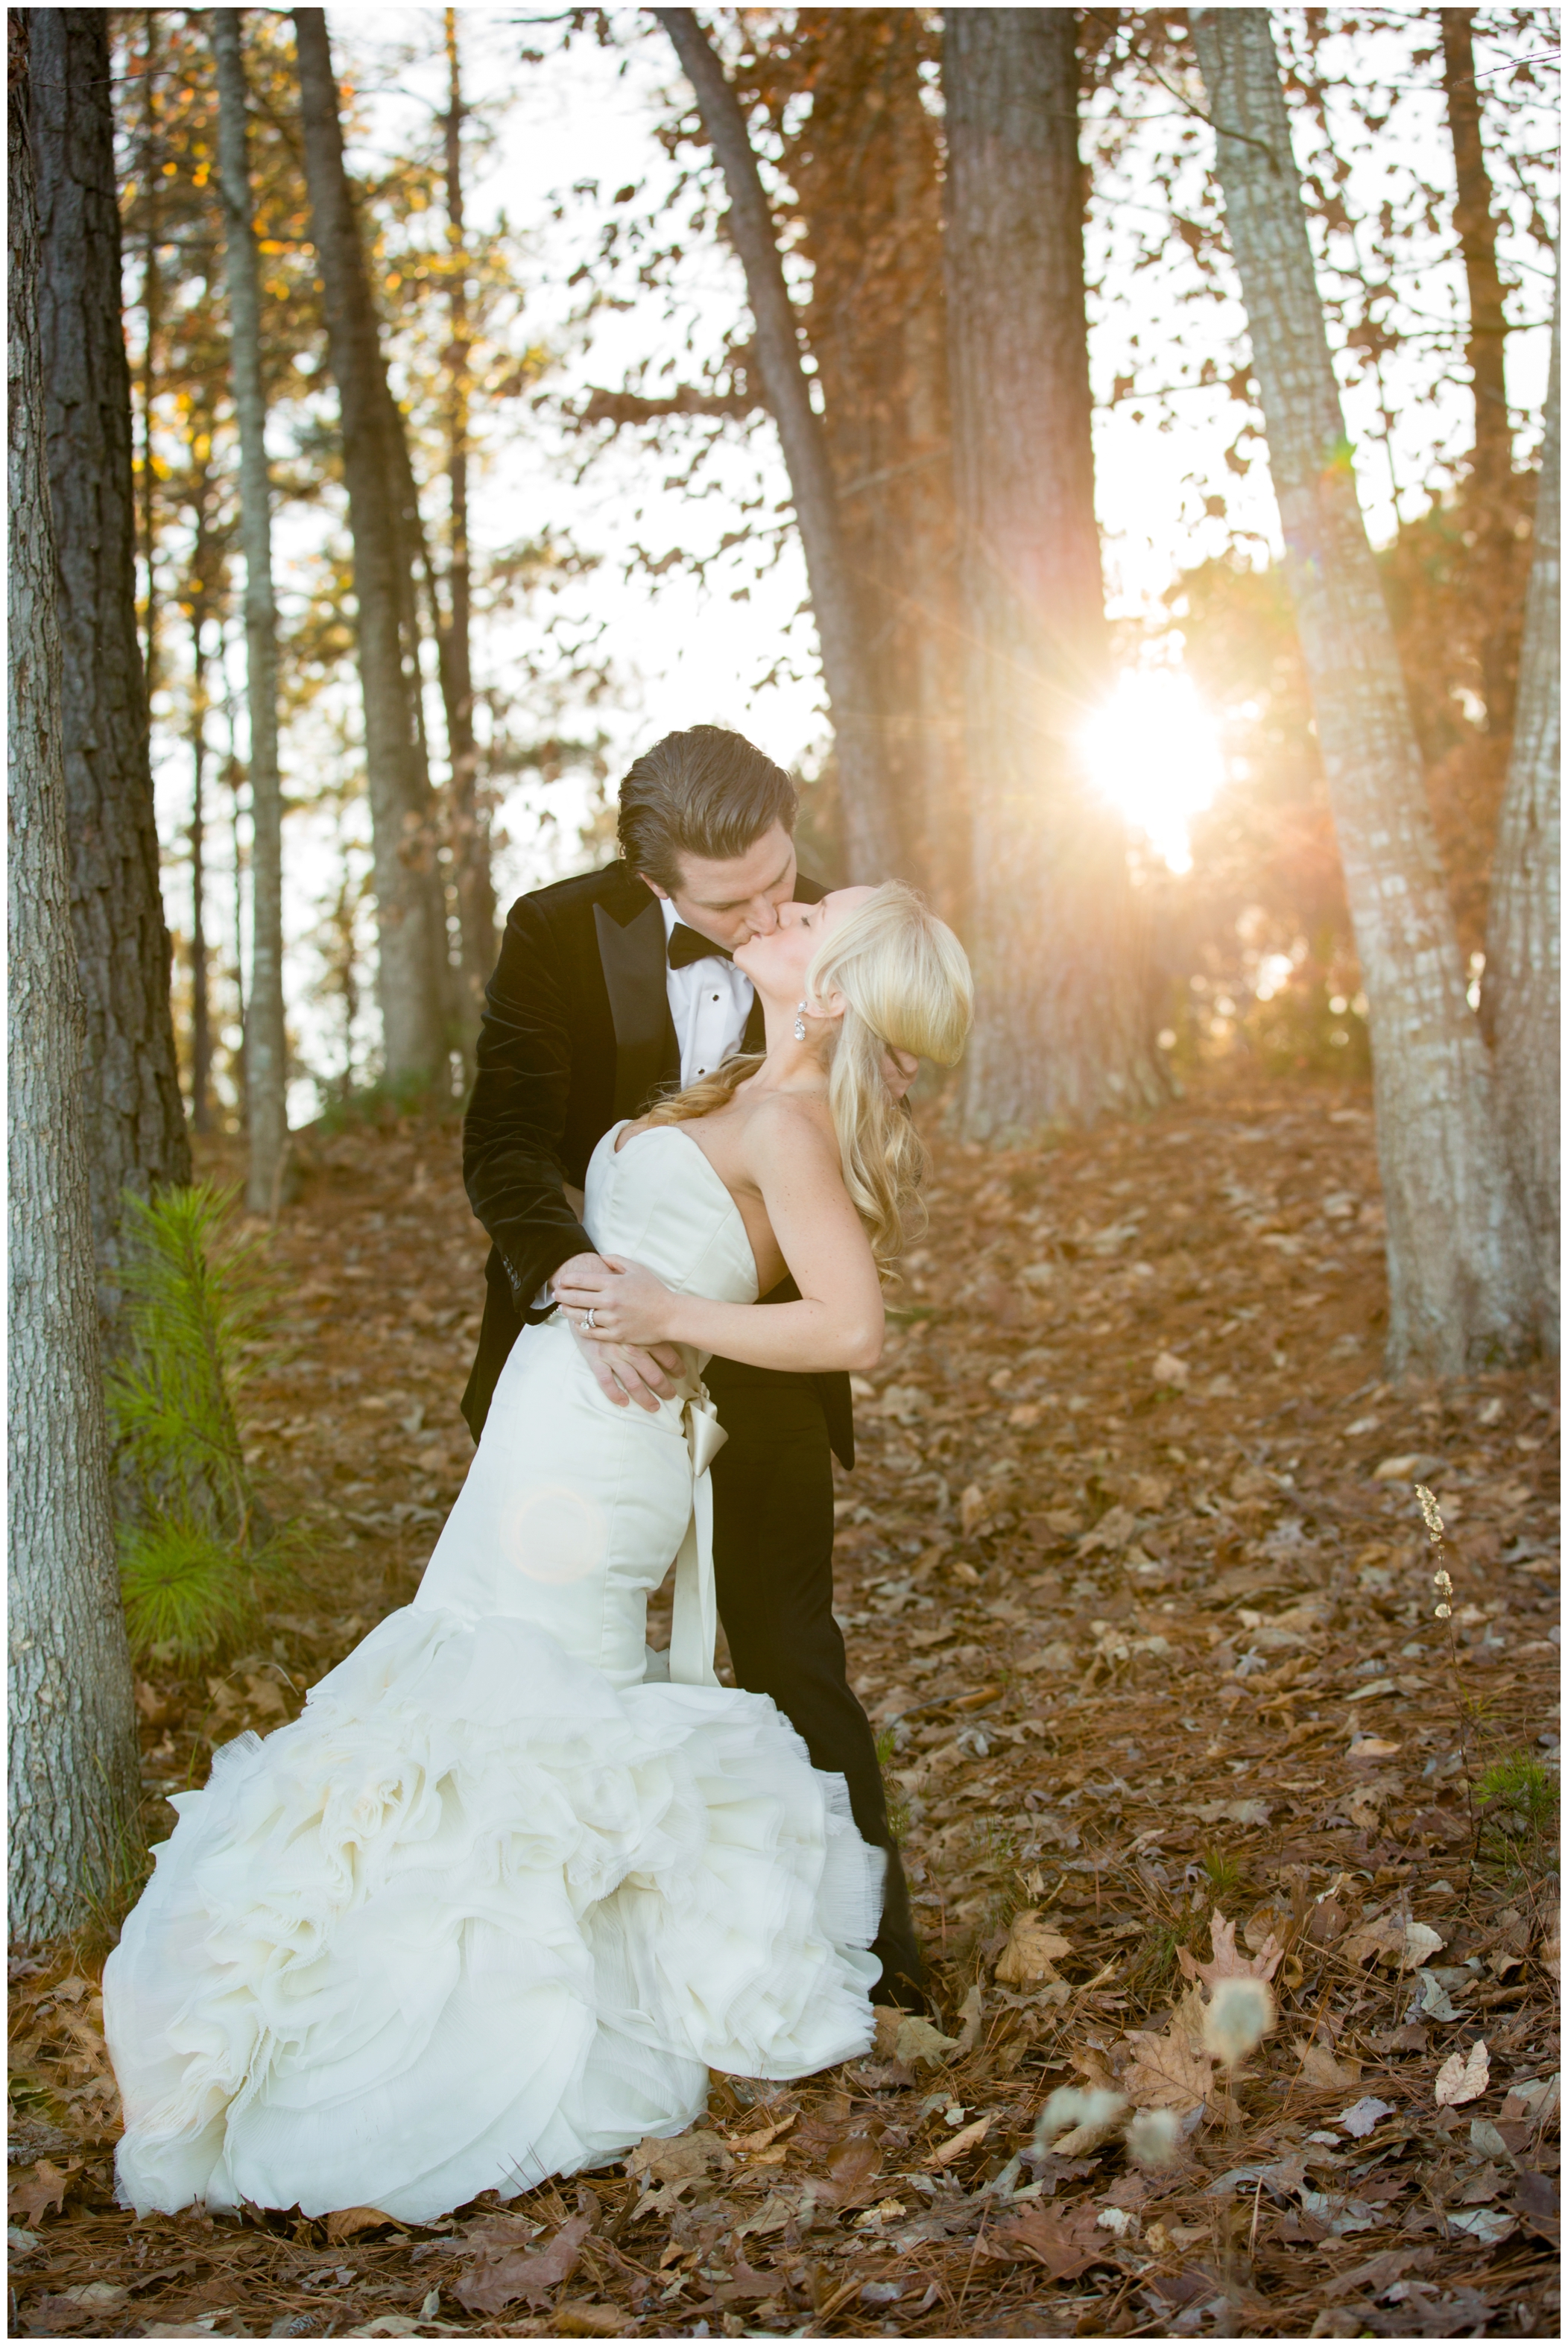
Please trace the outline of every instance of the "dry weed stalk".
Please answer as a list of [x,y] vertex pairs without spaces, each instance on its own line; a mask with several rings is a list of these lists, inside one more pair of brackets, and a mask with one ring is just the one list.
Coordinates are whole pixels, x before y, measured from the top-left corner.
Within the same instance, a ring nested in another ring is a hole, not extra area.
[[1471,1829],[1471,1846],[1467,1866],[1467,1884],[1479,1851],[1479,1821],[1476,1815],[1472,1790],[1468,1718],[1452,1624],[1453,1581],[1447,1567],[1450,1551],[1441,1510],[1432,1490],[1418,1483],[1414,1487],[1431,1545],[1437,1551],[1438,1566],[1431,1582],[1439,1596],[1434,1614],[1445,1627],[1468,1813]]

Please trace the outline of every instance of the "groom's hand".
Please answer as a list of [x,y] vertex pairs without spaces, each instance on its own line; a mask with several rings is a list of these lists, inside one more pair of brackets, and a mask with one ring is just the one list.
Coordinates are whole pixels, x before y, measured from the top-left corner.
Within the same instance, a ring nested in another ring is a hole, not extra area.
[[[625,1408],[631,1401],[650,1413],[657,1412],[661,1400],[674,1397],[684,1363],[677,1348],[666,1343],[648,1347],[596,1341],[582,1337],[573,1324],[574,1339],[605,1394],[615,1405]],[[570,1285],[575,1274],[604,1271],[607,1267],[597,1254],[582,1254],[561,1264],[552,1277],[552,1284]]]

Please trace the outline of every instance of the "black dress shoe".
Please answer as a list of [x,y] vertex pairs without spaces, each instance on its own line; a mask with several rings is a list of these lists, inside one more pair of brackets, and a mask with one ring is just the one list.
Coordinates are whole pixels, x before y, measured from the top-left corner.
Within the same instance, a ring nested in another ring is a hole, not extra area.
[[926,2017],[930,2015],[931,2004],[927,1990],[903,1971],[884,1969],[882,1975],[870,1994],[873,2006],[889,2008]]

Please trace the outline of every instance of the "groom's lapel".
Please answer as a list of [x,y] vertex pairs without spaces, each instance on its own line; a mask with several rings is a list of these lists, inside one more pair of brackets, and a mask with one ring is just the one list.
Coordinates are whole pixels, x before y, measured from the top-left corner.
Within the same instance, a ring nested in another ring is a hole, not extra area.
[[672,1072],[678,1073],[678,1055],[666,991],[666,932],[660,903],[651,896],[645,909],[623,926],[599,903],[594,906],[597,941],[616,1035],[616,1059],[613,1113],[616,1119],[637,1116],[659,1085]]

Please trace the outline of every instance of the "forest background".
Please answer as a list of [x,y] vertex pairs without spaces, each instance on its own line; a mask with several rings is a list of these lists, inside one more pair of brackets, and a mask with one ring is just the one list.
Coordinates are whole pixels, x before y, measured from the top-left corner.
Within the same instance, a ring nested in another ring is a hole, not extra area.
[[[472,310],[467,372],[476,776],[498,902],[606,853],[614,782],[641,744],[686,721],[735,723],[807,778],[806,860],[830,881],[844,869],[840,822],[790,488],[759,390],[742,271],[718,227],[726,197],[664,35],[631,12],[516,26],[499,11],[463,8],[464,240],[453,243],[443,179],[450,75],[440,12],[347,10],[329,17],[390,364],[440,568],[450,539],[450,294],[460,251]],[[1268,1065],[1365,1073],[1365,1026],[1331,825],[1278,559],[1279,530],[1207,134],[1168,89],[1166,15],[1089,13],[1083,108],[1095,479],[1114,648],[1089,728],[1095,782],[1120,814],[1149,912],[1161,1047],[1180,1066],[1245,1038]],[[1476,978],[1529,552],[1528,518],[1550,341],[1555,20],[1549,10],[1471,11],[1484,166],[1506,308],[1511,471],[1486,528],[1462,505],[1477,438],[1465,360],[1471,299],[1456,226],[1444,56],[1435,14],[1287,9],[1276,26],[1361,495],[1394,610],[1453,903]],[[213,66],[199,12],[116,12],[128,342],[137,394],[144,607],[151,545],[154,757],[186,1088],[198,1127],[239,1116],[249,854],[235,424],[228,382]],[[282,671],[290,1120],[298,1124],[381,1074],[372,857],[351,649],[351,557],[301,176],[287,19],[257,18],[258,173],[270,208],[263,246]],[[884,472],[874,442],[924,485],[943,453],[936,26],[918,11],[742,12],[719,32],[756,89],[756,140],[819,382],[839,364],[838,472]],[[915,141],[911,219],[889,222],[836,149],[811,148],[811,86],[851,100],[881,81],[921,118],[881,132]],[[436,780],[449,756],[429,632],[423,691]],[[928,416],[912,414],[911,328],[925,331]],[[859,512],[872,566],[904,516]],[[843,304],[858,310],[860,348],[841,348]],[[878,232],[847,280],[844,241]],[[956,729],[952,674],[933,723]],[[813,271],[839,272],[812,308]]]

